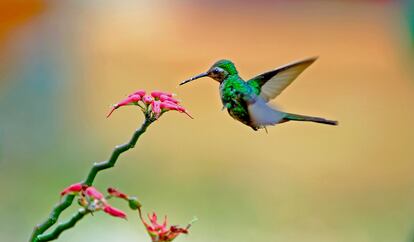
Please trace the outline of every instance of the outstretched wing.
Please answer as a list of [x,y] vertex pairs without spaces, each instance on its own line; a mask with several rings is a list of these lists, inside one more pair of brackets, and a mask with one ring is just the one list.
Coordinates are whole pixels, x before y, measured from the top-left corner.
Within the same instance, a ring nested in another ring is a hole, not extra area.
[[291,63],[283,66],[271,71],[264,73],[253,78],[248,81],[248,84],[257,89],[260,96],[267,102],[272,99],[276,97],[291,83],[295,80],[297,76],[301,73],[310,65],[317,59],[317,57],[314,57]]

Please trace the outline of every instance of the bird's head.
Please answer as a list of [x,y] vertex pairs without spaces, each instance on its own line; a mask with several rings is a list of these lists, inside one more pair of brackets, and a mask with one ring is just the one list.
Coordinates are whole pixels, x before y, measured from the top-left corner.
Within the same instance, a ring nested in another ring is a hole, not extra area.
[[208,76],[209,77],[219,82],[220,83],[230,75],[234,75],[238,73],[233,62],[229,60],[219,60],[210,67],[208,71],[204,72],[180,83],[180,85],[182,85],[197,79]]

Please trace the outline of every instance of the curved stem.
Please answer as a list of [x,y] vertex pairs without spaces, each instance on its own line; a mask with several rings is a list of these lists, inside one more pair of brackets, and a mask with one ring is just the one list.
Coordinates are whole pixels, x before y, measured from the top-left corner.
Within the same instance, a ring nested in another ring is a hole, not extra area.
[[70,219],[65,222],[58,224],[58,226],[51,232],[46,234],[42,234],[37,236],[37,241],[48,241],[52,240],[57,239],[62,232],[75,226],[77,222],[81,220],[85,215],[89,213],[86,209],[82,208],[78,210],[78,212],[73,215]]
[[[59,225],[54,231],[49,234],[43,235],[43,233],[56,223],[61,213],[72,204],[75,196],[73,195],[67,195],[64,200],[59,203],[55,206],[47,219],[42,223],[36,226],[35,227],[30,239],[31,242],[45,241],[49,241],[55,239],[65,230],[73,227],[76,222],[82,218],[85,214],[79,216],[79,212],[73,216],[70,220],[64,223]],[[110,168],[114,166],[119,156],[124,152],[134,147],[139,138],[146,130],[149,126],[154,120],[152,117],[146,114],[145,120],[141,127],[135,131],[129,142],[121,145],[116,146],[108,160],[97,163],[95,163],[89,172],[86,179],[83,183],[86,185],[91,186],[98,172]],[[52,237],[56,234],[56,237]]]
[[37,236],[43,233],[54,224],[57,222],[58,218],[62,212],[72,204],[74,197],[74,195],[69,195],[65,197],[65,199],[55,206],[47,219],[42,223],[36,226],[35,226],[34,230],[30,239],[30,241],[34,241],[32,242],[38,241]]
[[146,118],[145,121],[140,128],[136,130],[134,134],[131,138],[129,142],[121,145],[116,146],[111,155],[109,159],[109,160],[97,163],[96,162],[90,171],[86,179],[83,183],[86,185],[91,186],[98,172],[102,170],[110,168],[114,166],[120,154],[134,147],[139,137],[145,132],[147,128],[153,121],[154,120],[150,118]]

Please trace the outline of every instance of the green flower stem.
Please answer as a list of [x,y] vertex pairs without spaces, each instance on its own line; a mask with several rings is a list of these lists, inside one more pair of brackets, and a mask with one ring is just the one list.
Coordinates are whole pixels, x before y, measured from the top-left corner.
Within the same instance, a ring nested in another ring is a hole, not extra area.
[[62,232],[75,226],[77,222],[81,220],[85,215],[89,213],[89,211],[84,208],[80,208],[82,209],[79,209],[77,213],[76,213],[68,220],[62,223],[58,224],[58,226],[51,232],[46,234],[38,235],[37,237],[37,241],[50,241],[58,238],[59,236]]
[[84,182],[85,185],[91,186],[98,172],[102,170],[110,168],[114,166],[120,154],[134,147],[139,137],[145,132],[147,128],[154,120],[151,118],[146,118],[144,123],[142,124],[141,128],[137,129],[132,137],[129,142],[122,145],[120,145],[116,146],[112,153],[109,160],[97,163],[94,164],[88,175],[86,180]]
[[65,199],[55,206],[47,219],[47,220],[40,224],[35,227],[31,237],[30,241],[34,242],[38,241],[37,236],[43,233],[54,224],[56,223],[60,214],[67,208],[71,205],[73,201],[75,196],[73,195],[68,195],[64,198]]
[[[54,231],[49,234],[44,235],[42,234],[57,222],[60,215],[63,211],[71,205],[75,197],[74,195],[67,195],[60,203],[55,206],[47,219],[42,223],[36,226],[35,227],[30,239],[31,242],[48,241],[55,239],[65,230],[73,227],[78,220],[82,219],[85,214],[81,215],[78,213],[73,216],[70,220],[64,223],[59,225]],[[115,164],[120,154],[134,147],[139,138],[146,130],[149,126],[154,120],[154,118],[147,114],[144,122],[140,128],[136,130],[129,142],[121,145],[116,146],[111,155],[109,160],[100,162],[94,164],[89,173],[86,179],[83,183],[89,186],[91,186],[98,172],[115,166]]]

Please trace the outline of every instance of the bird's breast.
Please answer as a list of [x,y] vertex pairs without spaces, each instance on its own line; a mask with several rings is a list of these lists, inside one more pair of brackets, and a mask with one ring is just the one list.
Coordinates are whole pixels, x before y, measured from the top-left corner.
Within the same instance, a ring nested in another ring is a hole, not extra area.
[[230,86],[222,87],[221,85],[220,89],[220,93],[223,106],[228,109],[227,110],[230,116],[235,119],[247,125],[251,124],[250,123],[250,119],[248,111],[246,102],[242,99],[237,98],[237,94],[234,93],[234,89]]

